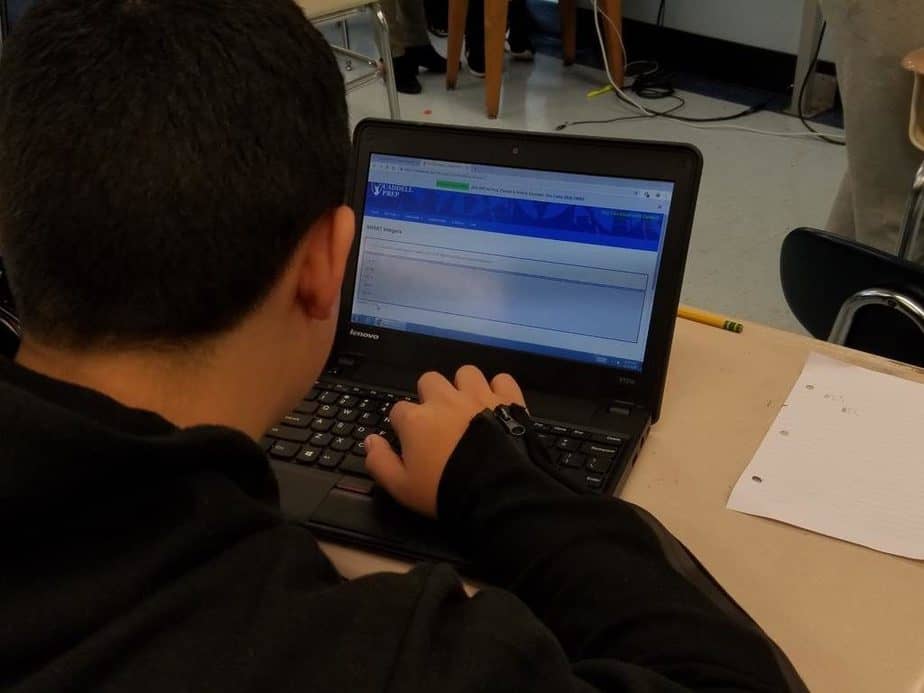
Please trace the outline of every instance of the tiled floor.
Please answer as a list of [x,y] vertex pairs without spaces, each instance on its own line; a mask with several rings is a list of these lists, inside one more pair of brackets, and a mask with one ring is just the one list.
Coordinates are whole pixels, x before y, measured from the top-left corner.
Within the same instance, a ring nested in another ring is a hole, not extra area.
[[[802,225],[823,227],[845,164],[844,149],[807,138],[784,138],[723,129],[694,129],[673,121],[648,119],[568,128],[568,132],[617,137],[693,142],[704,154],[705,166],[683,292],[683,301],[720,312],[790,330],[801,330],[786,306],[779,286],[778,265],[780,244],[788,230]],[[410,120],[550,131],[565,120],[600,119],[629,114],[612,95],[588,99],[585,94],[605,80],[601,72],[579,66],[564,68],[558,60],[539,55],[535,64],[509,63],[505,78],[501,117],[490,122],[483,112],[483,82],[463,71],[457,91],[446,92],[441,76],[422,75],[423,95],[401,97],[402,118]],[[349,100],[353,122],[368,116],[388,116],[383,88],[375,85],[351,93]],[[733,124],[758,129],[796,133],[804,132],[799,121],[780,114],[758,113]],[[683,94],[688,104],[683,113],[692,116],[714,116],[740,111],[740,106],[693,94]]]

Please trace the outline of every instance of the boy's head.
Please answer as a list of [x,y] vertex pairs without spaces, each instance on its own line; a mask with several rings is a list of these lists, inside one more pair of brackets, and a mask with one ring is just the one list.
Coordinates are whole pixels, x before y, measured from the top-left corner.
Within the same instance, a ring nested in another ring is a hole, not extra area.
[[352,217],[343,207],[350,144],[343,81],[328,45],[291,0],[41,0],[28,12],[4,46],[0,72],[0,254],[6,263],[27,339],[53,347],[77,351],[188,347],[213,342],[241,326],[282,288],[292,294],[277,298],[279,316],[305,320],[293,330],[293,338],[318,336],[318,351],[328,348],[337,293],[352,232]]

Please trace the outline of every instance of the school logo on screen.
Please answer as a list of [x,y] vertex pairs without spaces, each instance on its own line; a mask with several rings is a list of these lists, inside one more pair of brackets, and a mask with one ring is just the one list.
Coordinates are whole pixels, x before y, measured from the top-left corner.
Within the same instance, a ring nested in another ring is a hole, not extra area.
[[401,193],[406,193],[411,192],[411,188],[409,186],[385,183],[372,183],[372,187],[373,195],[377,197],[399,197]]

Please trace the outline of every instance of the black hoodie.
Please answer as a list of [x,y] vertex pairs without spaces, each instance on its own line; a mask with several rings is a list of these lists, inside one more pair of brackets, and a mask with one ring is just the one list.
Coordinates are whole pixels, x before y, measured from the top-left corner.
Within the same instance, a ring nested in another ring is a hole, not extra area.
[[406,575],[379,574],[348,582],[339,576],[308,530],[287,522],[278,510],[276,481],[260,448],[242,433],[215,426],[180,430],[155,414],[126,408],[97,392],[54,381],[0,358],[0,688],[13,691],[114,690],[137,691],[550,691],[805,690],[784,656],[660,524],[642,510],[625,502],[577,497],[540,472],[487,416],[477,416],[448,464],[438,493],[440,521],[465,547],[475,565],[497,585],[467,598],[452,567],[422,564]]

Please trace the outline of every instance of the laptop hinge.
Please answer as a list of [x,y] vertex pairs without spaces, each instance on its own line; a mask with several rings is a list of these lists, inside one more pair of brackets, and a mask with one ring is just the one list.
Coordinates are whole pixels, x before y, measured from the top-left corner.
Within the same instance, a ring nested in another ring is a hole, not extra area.
[[632,410],[635,405],[632,403],[623,401],[615,400],[608,403],[607,408],[608,413],[625,416],[629,416],[632,414]]

